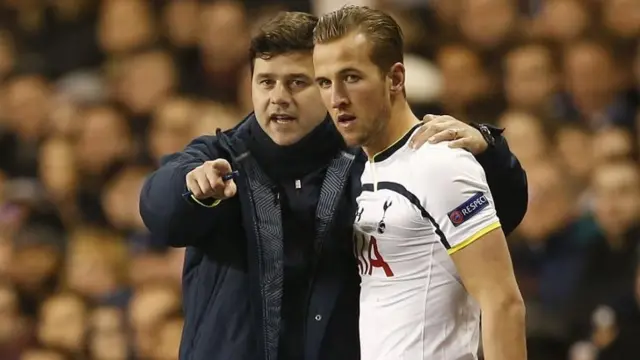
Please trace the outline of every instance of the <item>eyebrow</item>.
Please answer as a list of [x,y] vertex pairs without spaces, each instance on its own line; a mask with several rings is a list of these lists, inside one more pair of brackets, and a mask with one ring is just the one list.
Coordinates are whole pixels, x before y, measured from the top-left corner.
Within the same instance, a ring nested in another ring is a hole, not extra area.
[[[309,75],[302,73],[292,73],[284,75],[287,78],[305,78],[310,79]],[[260,73],[255,76],[258,78],[274,78],[278,77],[278,75],[271,73]]]
[[361,73],[361,71],[357,69],[350,67],[343,69],[339,71],[339,74],[343,74],[353,72]]
[[[343,75],[349,73],[362,73],[362,71],[352,67],[346,67],[348,68],[341,69],[338,73],[339,75]],[[318,76],[320,77],[316,77],[316,79],[323,78],[327,78],[324,76]]]
[[[349,73],[355,73],[362,74],[362,71],[352,67],[349,67],[342,69],[337,73],[342,76]],[[317,76],[316,78],[315,76],[315,81],[324,80],[328,78],[325,76]]]

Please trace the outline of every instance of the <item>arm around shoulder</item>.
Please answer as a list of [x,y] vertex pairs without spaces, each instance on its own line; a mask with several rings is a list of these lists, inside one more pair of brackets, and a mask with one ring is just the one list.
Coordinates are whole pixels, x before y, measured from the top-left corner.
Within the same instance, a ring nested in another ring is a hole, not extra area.
[[217,139],[213,136],[203,136],[194,140],[181,152],[169,155],[163,159],[160,168],[153,172],[146,180],[140,193],[140,214],[147,227],[163,245],[174,246],[195,246],[201,240],[215,230],[216,224],[223,224],[227,205],[223,202],[216,206],[206,203],[202,205],[183,195],[187,192],[186,181],[186,175],[191,171],[205,162],[221,157],[217,147]]
[[488,183],[496,203],[496,209],[501,222],[504,233],[508,235],[520,224],[526,212],[528,203],[527,175],[516,156],[512,153],[506,139],[502,134],[502,130],[497,128],[486,126],[495,140],[495,143],[484,152],[475,157],[485,171]]

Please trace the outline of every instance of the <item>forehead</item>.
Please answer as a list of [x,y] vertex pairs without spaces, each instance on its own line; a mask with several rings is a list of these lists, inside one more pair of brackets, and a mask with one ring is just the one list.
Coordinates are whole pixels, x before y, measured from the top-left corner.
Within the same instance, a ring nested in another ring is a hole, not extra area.
[[300,51],[281,54],[268,59],[256,58],[254,61],[254,70],[253,77],[268,75],[272,76],[281,77],[289,76],[293,74],[303,74],[310,77],[314,76],[313,67],[313,59],[310,51]]
[[63,296],[57,298],[51,299],[45,308],[51,312],[60,311],[69,311],[78,308],[82,307],[83,305],[80,300],[70,296]]
[[321,73],[327,73],[338,72],[345,68],[352,68],[356,69],[371,66],[375,66],[370,59],[371,45],[365,34],[359,33],[351,33],[337,40],[315,45],[313,55],[313,59],[317,75]]
[[473,52],[466,48],[457,46],[444,48],[438,55],[438,61],[442,67],[454,67],[473,66],[477,66],[479,63],[479,59]]
[[603,166],[596,170],[594,178],[594,182],[597,187],[604,188],[612,188],[632,186],[637,186],[640,180],[640,176],[637,171],[633,166],[624,164],[616,165]]
[[511,53],[508,57],[508,62],[514,65],[526,63],[528,64],[533,63],[546,63],[550,62],[550,55],[549,51],[545,48],[541,46],[528,46],[517,50]]
[[568,50],[565,60],[569,65],[582,64],[603,63],[607,63],[611,60],[611,56],[606,50],[599,46],[595,44],[580,44],[573,47]]

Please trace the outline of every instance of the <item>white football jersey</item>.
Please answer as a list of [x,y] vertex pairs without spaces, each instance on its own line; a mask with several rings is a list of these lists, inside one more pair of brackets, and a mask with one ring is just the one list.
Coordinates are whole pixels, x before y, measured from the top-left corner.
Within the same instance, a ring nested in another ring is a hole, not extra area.
[[470,297],[462,284],[450,255],[500,226],[484,171],[472,154],[464,150],[449,148],[447,143],[427,144],[416,150],[409,148],[407,144],[416,127],[391,147],[378,154],[366,165],[362,178],[363,191],[359,197],[355,223],[354,246],[362,279],[360,302],[360,332],[362,360],[448,360],[477,359],[480,333],[480,309],[476,301]]

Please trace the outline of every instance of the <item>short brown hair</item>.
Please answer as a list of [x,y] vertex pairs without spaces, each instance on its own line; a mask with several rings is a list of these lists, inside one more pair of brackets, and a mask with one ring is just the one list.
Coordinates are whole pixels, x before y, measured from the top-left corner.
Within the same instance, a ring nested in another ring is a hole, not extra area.
[[371,60],[383,73],[387,72],[392,65],[398,62],[403,62],[404,45],[402,30],[396,21],[389,15],[382,11],[363,6],[346,5],[335,11],[323,15],[319,20],[314,32],[314,42],[318,44],[330,42],[341,38],[354,31],[362,32],[372,44]]
[[267,59],[287,53],[301,51],[312,51],[314,46],[313,37],[313,31],[319,19],[311,14],[300,12],[281,12],[273,18],[269,20],[259,27],[257,34],[252,37],[250,48],[250,67],[253,74],[254,62],[256,58]]

